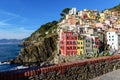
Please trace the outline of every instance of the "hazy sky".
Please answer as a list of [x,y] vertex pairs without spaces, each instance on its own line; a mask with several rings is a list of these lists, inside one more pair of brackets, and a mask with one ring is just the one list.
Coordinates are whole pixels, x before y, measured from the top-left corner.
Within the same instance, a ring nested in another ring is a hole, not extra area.
[[47,22],[54,20],[58,20],[60,17],[60,13],[64,8],[68,7],[70,8],[75,7],[79,10],[81,10],[85,8],[88,9],[98,9],[100,11],[104,9],[107,9],[119,4],[120,2],[120,0],[0,0],[0,40],[1,38],[5,38],[9,39],[14,38],[21,39],[27,37],[33,32],[41,26],[39,25],[41,25]]

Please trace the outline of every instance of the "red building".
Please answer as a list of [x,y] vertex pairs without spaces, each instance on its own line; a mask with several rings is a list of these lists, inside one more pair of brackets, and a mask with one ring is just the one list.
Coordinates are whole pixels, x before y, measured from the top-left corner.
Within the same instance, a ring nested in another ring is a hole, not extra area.
[[100,45],[100,41],[99,37],[95,37],[95,46],[99,51]]
[[77,35],[78,37],[77,33],[71,32],[62,32],[62,40],[60,42],[60,50],[62,55],[67,56],[72,56],[77,54]]

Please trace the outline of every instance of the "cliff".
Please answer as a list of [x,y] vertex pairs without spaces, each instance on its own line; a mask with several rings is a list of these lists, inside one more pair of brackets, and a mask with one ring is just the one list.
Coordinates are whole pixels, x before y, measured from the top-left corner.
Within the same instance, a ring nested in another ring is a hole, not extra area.
[[30,37],[29,37],[25,40],[24,41],[22,44],[23,45],[26,47],[22,49],[21,50],[17,58],[11,62],[15,63],[28,64],[35,63],[39,64],[43,62],[48,62],[48,63],[53,59],[55,54],[56,54],[57,50],[57,41],[58,35],[56,31],[57,27],[57,21],[52,21],[54,22],[50,22],[43,25],[37,30],[33,33],[32,33]]

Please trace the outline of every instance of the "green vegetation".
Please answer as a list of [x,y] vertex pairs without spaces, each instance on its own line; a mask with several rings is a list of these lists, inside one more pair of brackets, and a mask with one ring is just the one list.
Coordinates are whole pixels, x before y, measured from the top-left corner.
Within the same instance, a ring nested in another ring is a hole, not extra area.
[[78,55],[76,56],[80,59],[84,59],[95,58],[105,56],[111,56],[115,53],[110,54],[110,51],[108,50],[101,52],[103,53],[98,53],[98,49],[96,48],[94,48],[94,52],[92,52],[85,54]]
[[120,4],[118,4],[118,5],[114,7],[109,9],[109,10],[114,11],[118,11],[120,14]]
[[43,38],[47,36],[49,35],[47,34],[51,35],[51,34],[56,32],[57,27],[57,23],[59,22],[56,21],[51,21],[53,22],[49,22],[43,25],[37,30],[33,33],[31,34],[32,35],[25,40],[28,41],[34,40],[39,38]]
[[64,8],[60,14],[62,18],[60,18],[59,22],[63,20],[65,17],[65,15],[69,13],[70,8],[65,8],[65,10]]
[[103,52],[99,55],[102,56],[112,56],[113,54],[114,53],[110,54],[109,50]]
[[32,35],[37,32],[41,34],[42,34],[43,38],[45,33],[45,32],[50,30],[53,29],[57,28],[57,21],[51,21],[53,22],[49,22],[43,25],[36,31],[32,34]]
[[69,13],[70,8],[67,8],[63,9],[61,14],[59,14],[63,17],[67,14]]

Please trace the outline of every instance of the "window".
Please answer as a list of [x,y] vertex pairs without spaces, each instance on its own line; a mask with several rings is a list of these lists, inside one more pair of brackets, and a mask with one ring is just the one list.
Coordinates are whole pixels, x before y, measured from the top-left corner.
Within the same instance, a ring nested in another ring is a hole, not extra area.
[[114,41],[114,39],[111,40]]
[[90,43],[90,40],[87,41]]
[[80,54],[82,54],[82,51],[80,51]]
[[80,42],[77,43],[80,44]]
[[80,48],[83,49],[83,47]]
[[108,40],[111,41],[111,39]]
[[69,49],[69,47],[66,48]]
[[108,37],[111,38],[111,36]]
[[77,39],[77,37],[74,38]]
[[80,49],[80,47],[77,48]]
[[67,44],[69,44],[69,41],[67,41]]
[[73,48],[74,49],[76,49],[75,45]]
[[82,45],[82,42],[81,43]]
[[72,42],[75,44],[76,44],[76,41]]
[[90,44],[86,44],[86,47],[90,47]]
[[112,37],[114,37],[113,35]]
[[92,36],[93,36],[93,34],[89,34]]
[[112,45],[114,44],[113,42]]
[[92,43],[93,44],[95,44],[94,40]]

